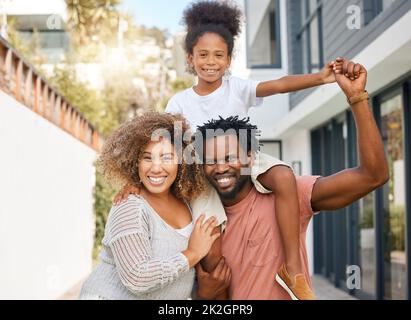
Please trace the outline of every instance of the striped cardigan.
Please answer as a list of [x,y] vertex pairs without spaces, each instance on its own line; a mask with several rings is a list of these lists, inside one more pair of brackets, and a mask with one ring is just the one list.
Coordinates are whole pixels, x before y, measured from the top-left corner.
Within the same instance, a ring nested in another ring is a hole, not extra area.
[[181,252],[187,248],[189,238],[182,235],[164,221],[146,201],[140,196],[130,195],[125,202],[113,207],[109,214],[102,243],[103,248],[100,254],[101,261],[83,285],[79,299],[190,299],[193,288],[195,273],[193,268],[189,269],[188,260]]

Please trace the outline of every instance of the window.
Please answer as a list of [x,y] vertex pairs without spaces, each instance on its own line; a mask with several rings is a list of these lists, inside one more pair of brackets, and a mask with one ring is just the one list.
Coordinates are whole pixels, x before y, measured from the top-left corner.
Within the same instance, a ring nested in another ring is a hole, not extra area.
[[279,12],[279,0],[246,0],[245,4],[247,21],[246,25],[247,43],[247,58],[248,66],[252,68],[266,67],[273,68],[281,68],[280,35]]
[[[359,266],[361,270],[361,288],[350,292],[361,299],[410,299],[411,285],[409,281],[411,274],[409,261],[411,254],[411,247],[406,244],[411,234],[410,189],[411,173],[408,169],[411,157],[410,139],[411,135],[410,117],[411,105],[411,78],[395,85],[372,98],[373,111],[382,136],[389,169],[389,182],[345,209],[349,212],[347,217],[326,214],[314,217],[314,271],[323,275],[335,283],[336,278],[341,277],[346,264]],[[343,163],[337,160],[344,158],[342,149],[346,151],[346,167],[354,167],[358,165],[357,135],[352,113],[346,111],[347,127],[346,131],[347,143],[344,149],[341,143],[341,132],[335,119],[311,132],[312,174],[326,175],[338,171]],[[340,287],[347,288],[339,281]]]
[[358,220],[359,224],[359,230],[358,234],[359,240],[359,259],[362,272],[362,291],[371,297],[375,297],[376,291],[375,285],[376,275],[375,264],[376,266],[375,237],[375,225],[374,216],[375,212],[374,201],[375,203],[374,193],[371,193],[359,200]]
[[402,93],[399,92],[394,95],[383,100],[380,107],[381,125],[382,135],[388,160],[390,180],[383,188],[384,240],[384,290],[385,288],[384,297],[388,299],[406,299],[406,285],[407,281],[406,270],[405,229],[406,192],[405,187],[404,127],[403,98]]
[[393,4],[396,0],[363,0],[364,14],[364,24],[366,25],[370,23],[373,19],[386,9]]
[[309,73],[318,72],[323,66],[323,47],[321,31],[322,29],[322,21],[321,10],[322,2],[318,0],[303,0],[300,2],[301,16],[301,27],[297,35],[297,41],[300,42],[301,48],[301,66],[302,64],[301,73]]
[[[325,214],[314,217],[314,267],[316,273],[320,273],[331,280],[336,286],[344,288],[346,285],[346,267],[349,263],[348,254],[349,249],[348,244],[351,239],[348,234],[347,224],[349,220],[347,208],[339,209],[339,214]],[[346,166],[347,150],[346,119],[345,112],[311,132],[312,159],[312,174],[326,176],[344,169]]]
[[260,146],[260,151],[263,153],[270,155],[279,159],[282,159],[282,145],[281,141],[277,140],[262,140],[259,142],[263,145]]

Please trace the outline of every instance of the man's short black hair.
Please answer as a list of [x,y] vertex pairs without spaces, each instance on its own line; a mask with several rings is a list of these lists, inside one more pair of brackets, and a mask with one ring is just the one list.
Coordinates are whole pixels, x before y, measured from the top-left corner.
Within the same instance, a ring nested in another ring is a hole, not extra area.
[[237,138],[242,142],[244,141],[240,137],[247,138],[242,148],[247,151],[247,153],[251,152],[253,154],[260,150],[260,144],[257,137],[260,136],[260,130],[258,130],[257,126],[253,125],[249,122],[249,117],[241,119],[236,116],[231,116],[227,118],[223,118],[219,115],[219,119],[213,119],[197,127],[197,131],[195,133],[195,142],[197,151],[202,159],[203,158],[202,154],[203,152],[202,147],[204,143],[205,139],[227,134],[236,134]]

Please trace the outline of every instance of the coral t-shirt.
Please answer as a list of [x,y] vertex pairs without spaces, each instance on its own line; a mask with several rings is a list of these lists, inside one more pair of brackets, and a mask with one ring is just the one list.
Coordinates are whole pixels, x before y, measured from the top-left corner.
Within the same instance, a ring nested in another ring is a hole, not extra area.
[[[222,253],[232,272],[232,277],[230,289],[230,298],[236,300],[279,300],[291,299],[286,291],[276,282],[275,275],[284,261],[284,257],[279,229],[275,215],[275,194],[261,194],[253,186],[246,198],[233,206],[225,207],[228,219],[225,231],[222,236]],[[311,282],[309,272],[305,239],[308,225],[314,213],[311,207],[311,201],[312,189],[319,176],[297,177],[297,184],[300,212],[300,252],[303,269],[310,286]]]

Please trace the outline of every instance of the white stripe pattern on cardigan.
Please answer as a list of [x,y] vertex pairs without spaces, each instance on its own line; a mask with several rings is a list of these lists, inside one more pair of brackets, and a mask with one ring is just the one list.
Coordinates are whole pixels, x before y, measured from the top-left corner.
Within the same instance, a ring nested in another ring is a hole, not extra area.
[[141,196],[130,195],[125,202],[113,207],[109,214],[102,243],[103,248],[100,254],[101,261],[93,272],[83,285],[79,299],[99,298],[104,299],[187,299],[191,297],[194,281],[194,268],[189,269],[188,260],[181,252],[187,248],[189,238],[181,234],[175,229],[168,225]]

